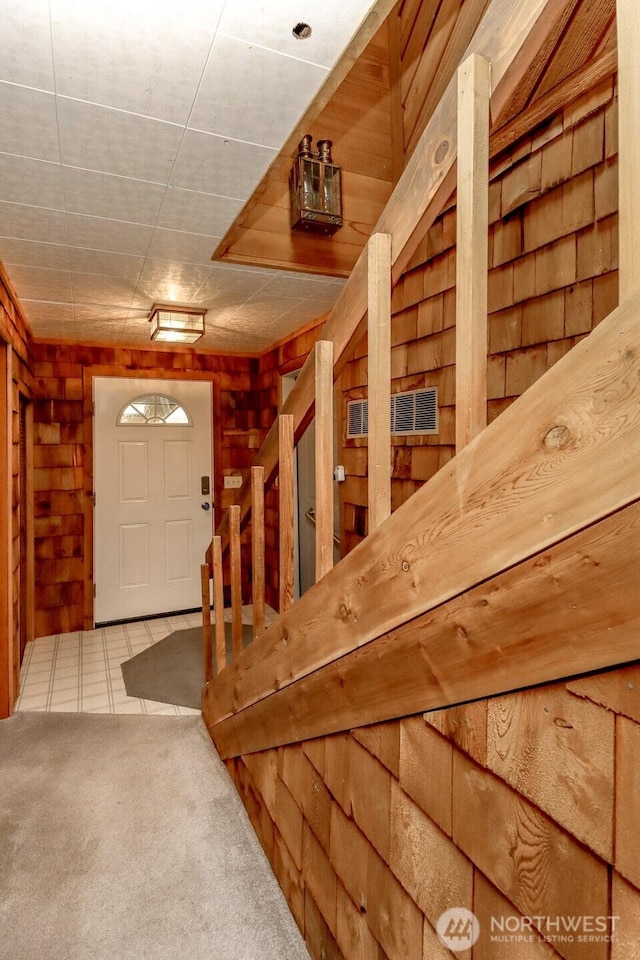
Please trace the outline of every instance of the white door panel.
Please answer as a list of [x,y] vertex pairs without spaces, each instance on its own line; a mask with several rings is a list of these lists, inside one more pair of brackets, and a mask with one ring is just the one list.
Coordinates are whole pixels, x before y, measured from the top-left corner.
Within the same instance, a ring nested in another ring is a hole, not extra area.
[[[203,504],[210,504],[210,498],[201,495],[201,477],[212,477],[211,389],[209,383],[97,377],[94,381],[95,412],[94,429],[95,548],[94,559],[96,593],[94,615],[95,622],[128,619],[200,606],[200,567],[213,532],[213,509],[203,510]],[[190,423],[147,423],[118,425],[118,415],[131,400],[149,394],[166,395],[178,401],[189,414]]]

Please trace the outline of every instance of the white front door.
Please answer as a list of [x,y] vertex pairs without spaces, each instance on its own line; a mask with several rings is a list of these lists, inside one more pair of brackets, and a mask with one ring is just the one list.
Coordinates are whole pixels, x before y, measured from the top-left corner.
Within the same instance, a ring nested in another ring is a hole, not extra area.
[[203,382],[96,377],[94,381],[94,490],[96,498],[94,521],[94,619],[96,624],[200,607],[200,567],[213,533],[212,494],[203,491],[212,490],[212,405],[210,384]]

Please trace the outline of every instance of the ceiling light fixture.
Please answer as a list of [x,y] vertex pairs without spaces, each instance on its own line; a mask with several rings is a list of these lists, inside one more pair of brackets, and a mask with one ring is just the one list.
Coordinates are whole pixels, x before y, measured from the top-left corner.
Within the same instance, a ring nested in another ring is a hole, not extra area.
[[205,329],[204,319],[207,309],[178,307],[174,305],[161,305],[155,304],[152,308],[149,319],[151,323],[151,341],[193,344],[204,335]]
[[290,173],[289,182],[291,206],[291,224],[292,230],[312,232],[331,236],[343,225],[342,205],[341,169],[333,163],[331,155],[332,141],[327,139],[317,140],[318,153],[312,150],[312,137],[307,133],[300,142],[296,160]]

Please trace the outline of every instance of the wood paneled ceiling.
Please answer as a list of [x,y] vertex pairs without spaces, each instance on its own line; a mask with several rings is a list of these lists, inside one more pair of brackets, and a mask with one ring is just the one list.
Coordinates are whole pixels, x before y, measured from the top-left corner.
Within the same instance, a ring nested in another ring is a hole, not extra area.
[[[394,5],[378,4],[332,74],[333,88],[327,83],[301,120],[216,249],[214,259],[224,262],[259,265],[337,276],[348,276],[381,214],[395,184],[482,19],[491,0],[402,0]],[[530,72],[511,102],[492,118],[492,156],[499,152],[597,81],[616,71],[615,0],[554,0],[547,11],[548,35]],[[333,140],[333,158],[343,169],[344,226],[330,240],[291,232],[289,218],[288,177],[302,134]]]

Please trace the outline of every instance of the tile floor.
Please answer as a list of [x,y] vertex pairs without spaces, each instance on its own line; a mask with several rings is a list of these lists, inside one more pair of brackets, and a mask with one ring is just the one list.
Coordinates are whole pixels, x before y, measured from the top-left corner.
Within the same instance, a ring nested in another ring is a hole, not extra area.
[[[15,707],[16,711],[42,711],[161,715],[166,716],[199,715],[200,710],[126,696],[121,668],[122,663],[172,632],[202,624],[201,612],[152,619],[39,638],[27,644],[21,669],[21,692]],[[242,623],[252,623],[252,607],[242,606]],[[276,612],[267,606],[265,619],[268,624],[278,618]],[[224,610],[225,621],[231,620],[231,610]]]
[[39,638],[27,644],[21,670],[21,693],[16,704],[16,711],[42,711],[169,715],[173,716],[198,715],[199,710],[126,696],[120,664],[175,630],[202,625],[201,612],[161,618]]

